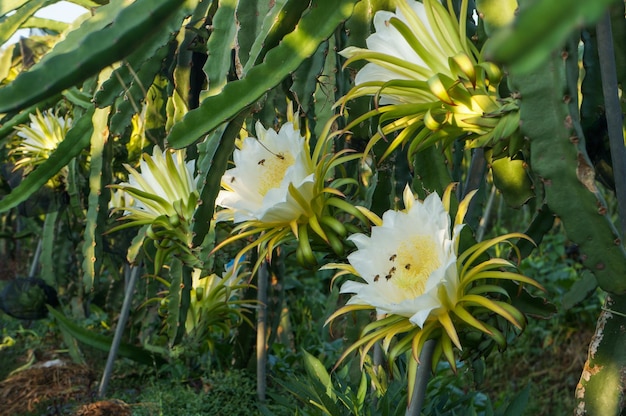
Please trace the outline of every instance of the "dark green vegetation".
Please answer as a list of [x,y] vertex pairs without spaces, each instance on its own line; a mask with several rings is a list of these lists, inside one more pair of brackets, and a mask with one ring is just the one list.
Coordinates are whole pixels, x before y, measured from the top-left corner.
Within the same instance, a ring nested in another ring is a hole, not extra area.
[[[351,126],[324,151],[363,151],[376,131],[397,121],[387,117],[361,118],[379,106],[369,97],[349,101],[341,118],[334,104],[351,90],[360,61],[343,68],[342,49],[365,45],[376,9],[394,9],[389,0],[202,0],[75,0],[95,13],[52,48],[66,27],[32,16],[50,0],[0,0],[0,41],[6,39],[19,27],[38,27],[44,32],[2,50],[0,60],[0,293],[21,292],[2,300],[4,309],[33,299],[31,319],[45,316],[41,297],[11,283],[32,274],[57,291],[59,303],[48,318],[22,323],[1,313],[0,376],[56,358],[88,368],[84,375],[76,368],[79,390],[53,397],[30,391],[22,379],[0,395],[0,405],[30,401],[18,395],[20,391],[42,400],[34,414],[67,414],[77,404],[93,401],[116,326],[124,330],[107,397],[125,400],[135,414],[328,414],[403,415],[406,402],[407,356],[377,368],[374,358],[349,357],[335,369],[338,359],[373,317],[366,313],[347,314],[326,327],[323,323],[349,296],[340,296],[330,273],[302,268],[293,242],[280,247],[268,272],[267,367],[267,401],[257,402],[256,349],[256,288],[250,287],[233,294],[222,287],[210,296],[191,291],[194,277],[220,274],[245,243],[244,239],[214,253],[213,248],[231,235],[233,225],[212,221],[221,178],[230,164],[237,137],[253,132],[256,123],[278,128],[287,118],[287,100],[296,103],[315,143],[328,119],[336,130]],[[582,1],[572,7],[567,0],[520,0],[515,23],[492,35],[470,17],[461,24],[463,38],[498,61],[497,96],[509,104],[506,127],[496,120],[504,114],[476,116],[488,131],[488,142],[467,142],[467,131],[439,131],[446,140],[423,142],[430,130],[418,116],[404,135],[389,137],[397,147],[387,158],[386,140],[379,140],[364,164],[355,159],[333,169],[328,185],[341,184],[328,214],[348,227],[343,234],[370,231],[353,205],[363,205],[377,214],[396,207],[408,182],[421,197],[457,181],[458,198],[478,188],[468,213],[461,248],[503,232],[526,232],[539,246],[520,241],[521,270],[547,288],[545,295],[492,285],[502,300],[517,304],[530,319],[521,337],[510,325],[503,331],[509,346],[501,354],[494,343],[466,330],[460,334],[464,346],[457,375],[440,363],[427,391],[425,415],[502,414],[568,414],[580,404],[597,416],[618,412],[624,388],[609,390],[605,382],[626,367],[624,320],[626,304],[626,197],[620,196],[626,176],[619,165],[623,134],[626,64],[624,1]],[[138,167],[141,154],[164,144],[186,149],[187,160],[196,162],[199,203],[180,231],[181,217],[162,215],[150,227],[120,228],[122,212],[110,214],[110,185],[129,180],[124,164]],[[75,121],[65,137],[30,173],[14,171],[15,126],[27,123],[35,110],[48,110]],[[332,248],[304,223],[298,225],[308,255],[319,263],[344,262],[354,246],[338,238]],[[613,333],[600,339],[593,377],[586,377],[577,400],[575,391],[596,322],[610,312]],[[129,322],[118,325],[128,280],[140,276],[132,297]],[[466,6],[469,17],[479,1],[445,1],[452,11]],[[608,68],[614,72],[605,84],[617,106],[604,96],[602,81]],[[463,96],[454,86],[471,83],[461,74],[447,86]],[[607,20],[613,25],[614,50],[608,50]],[[477,311],[496,327],[501,321],[487,311]],[[614,391],[608,412],[601,401],[606,391]],[[174,229],[185,237],[183,244],[166,233]],[[520,210],[505,209],[505,202]]]
[[[330,370],[346,345],[340,336],[344,329],[338,327],[319,329],[332,310],[337,295],[328,293],[328,277],[320,279],[320,274],[293,272],[286,277],[284,295],[291,306],[283,311],[278,337],[270,349],[268,402],[263,409],[259,408],[255,394],[256,380],[251,362],[249,370],[229,368],[226,363],[210,365],[210,355],[195,363],[197,371],[190,371],[190,367],[176,361],[159,367],[138,365],[126,359],[117,362],[107,397],[122,400],[131,405],[132,415],[273,414],[277,415],[320,414],[319,408],[304,403],[308,400],[322,402],[314,387],[321,373],[307,372],[307,367],[312,361],[302,349],[318,358],[326,370]],[[473,409],[477,415],[489,415],[491,409],[500,414],[517,399],[522,401],[525,415],[547,415],[568,414],[575,405],[574,390],[579,379],[602,300],[598,293],[578,303],[572,297],[571,289],[582,270],[576,249],[562,235],[558,226],[546,239],[543,246],[521,264],[524,272],[543,283],[560,311],[549,319],[531,319],[524,333],[501,354],[496,351],[478,362],[460,362],[457,375],[442,363],[429,386],[424,415],[462,415]],[[32,322],[26,330],[24,324],[3,314],[0,319],[5,344],[0,352],[0,378],[4,379],[10,371],[33,360],[32,365],[56,357],[71,360],[55,322],[49,319]],[[392,414],[403,414],[406,389],[403,380],[379,377],[379,386],[387,389],[386,397],[375,405],[367,399],[359,403],[358,390],[362,375],[358,368],[358,359],[350,365],[331,374],[335,397],[344,395],[353,408],[334,401],[338,414],[352,415],[350,408],[361,409],[359,414],[379,414],[384,408]],[[95,384],[90,391],[61,403],[52,399],[42,404],[34,414],[68,414],[75,406],[94,400]],[[93,371],[94,382],[100,379],[106,354],[82,345],[82,354]],[[90,319],[83,320],[80,325],[104,333],[111,323],[107,315],[93,314]],[[355,337],[354,329],[347,327],[344,334],[346,340]],[[370,362],[366,366],[368,377],[373,375]],[[396,370],[396,377],[404,371],[401,364]],[[10,347],[7,336],[16,341]]]

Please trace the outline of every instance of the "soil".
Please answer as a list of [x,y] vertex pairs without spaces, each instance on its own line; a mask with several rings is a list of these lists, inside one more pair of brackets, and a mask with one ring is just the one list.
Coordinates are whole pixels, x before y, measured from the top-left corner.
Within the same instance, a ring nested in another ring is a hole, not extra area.
[[119,400],[112,400],[108,401],[99,401],[81,406],[74,412],[73,416],[131,416],[130,406]]
[[[24,415],[35,412],[43,412],[42,415],[63,415],[68,414],[67,404],[73,402],[84,402],[89,401],[95,380],[95,374],[89,369],[80,365],[54,360],[18,372],[10,376],[0,383],[0,416],[7,416]],[[100,415],[117,414],[124,415],[124,413],[83,413],[79,415]]]

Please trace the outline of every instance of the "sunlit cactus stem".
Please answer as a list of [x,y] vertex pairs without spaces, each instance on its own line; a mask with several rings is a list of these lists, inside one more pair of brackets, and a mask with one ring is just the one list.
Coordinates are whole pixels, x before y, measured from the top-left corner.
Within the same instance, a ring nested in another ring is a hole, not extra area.
[[581,377],[576,389],[577,406],[575,410],[575,416],[587,415],[594,416],[617,416],[623,413],[626,406],[626,295],[617,296],[613,295],[607,298],[597,323],[596,329],[589,346],[588,355]]

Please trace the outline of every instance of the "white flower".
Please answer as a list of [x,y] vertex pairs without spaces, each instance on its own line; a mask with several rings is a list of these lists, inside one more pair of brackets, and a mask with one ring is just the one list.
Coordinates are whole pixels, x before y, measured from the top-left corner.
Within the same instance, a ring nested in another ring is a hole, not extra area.
[[[379,90],[382,84],[389,81],[403,80],[427,82],[434,74],[443,74],[455,80],[456,76],[450,68],[449,58],[464,52],[468,57],[473,56],[459,34],[458,25],[437,1],[426,1],[428,5],[412,0],[397,2],[398,6],[395,13],[387,11],[377,11],[373,20],[375,32],[366,39],[367,49],[353,47],[349,47],[340,52],[346,58],[366,59],[370,61],[357,74],[355,80],[356,87],[368,83],[374,83],[361,89],[361,95],[373,95],[380,92],[380,104],[390,104],[428,102],[433,100],[433,94],[426,88],[396,88]],[[399,30],[402,26],[404,33]]]
[[[227,270],[223,272],[221,277],[214,273],[208,276],[200,277],[201,269],[194,269],[194,273],[192,275],[192,287],[191,292],[192,302],[201,300],[210,296],[211,292],[215,291],[221,286],[229,288],[234,288],[228,296],[233,297],[238,291],[242,278],[232,270]],[[220,290],[216,300],[219,301],[226,301],[225,297],[226,292]]]
[[122,190],[118,189],[110,189],[110,199],[108,205],[109,209],[118,209],[133,205],[133,198],[128,194]]
[[[266,129],[257,121],[256,130],[258,138],[250,137],[244,139],[239,149],[235,150],[233,156],[235,167],[226,171],[222,179],[222,186],[226,189],[221,191],[216,200],[217,205],[230,209],[234,223],[253,220],[269,223],[290,223],[307,214],[309,207],[301,204],[298,200],[308,203],[313,199],[315,182],[314,167],[309,151],[308,144],[292,121],[283,125],[278,133],[271,129]],[[294,199],[294,193],[300,196]]]
[[190,221],[198,196],[197,185],[198,177],[194,177],[195,161],[185,162],[185,149],[173,151],[167,150],[162,151],[158,146],[154,146],[153,155],[143,154],[138,171],[128,165],[124,165],[129,172],[129,182],[111,186],[129,194],[123,198],[119,196],[115,199],[119,205],[115,208],[123,209],[135,219],[144,220],[151,220],[164,215],[169,217],[178,216]]
[[[348,312],[375,309],[379,315],[387,315],[364,327],[360,338],[345,351],[340,360],[361,347],[362,358],[377,341],[382,341],[383,351],[388,352],[391,362],[410,348],[416,361],[427,340],[436,339],[434,363],[443,355],[452,368],[456,368],[456,357],[452,347],[462,348],[457,328],[469,328],[480,331],[493,339],[501,349],[505,347],[507,340],[501,329],[480,319],[491,318],[493,312],[520,330],[527,324],[524,314],[506,300],[512,297],[494,282],[506,280],[529,284],[543,290],[536,281],[515,272],[516,266],[507,260],[500,258],[481,259],[491,247],[504,243],[509,244],[520,258],[520,252],[509,240],[519,238],[533,241],[522,233],[510,233],[472,245],[459,254],[459,242],[464,218],[471,200],[476,191],[471,191],[459,202],[453,225],[449,213],[453,183],[445,189],[442,200],[435,192],[422,201],[416,200],[407,185],[403,195],[405,211],[386,211],[381,219],[371,212],[367,215],[376,225],[372,227],[371,238],[359,233],[351,237],[358,249],[347,257],[350,264],[336,263],[325,265],[323,269],[339,269],[334,278],[349,274],[360,276],[364,282],[346,281],[339,292],[356,294],[346,304],[328,318],[327,323]],[[392,346],[391,342],[397,335],[399,341]]]
[[241,292],[249,286],[245,280],[247,273],[240,273],[239,267],[234,267],[234,260],[224,267],[226,268],[221,277],[214,273],[208,276],[201,277],[202,270],[195,268],[192,275],[192,286],[190,296],[190,306],[185,325],[188,333],[200,327],[204,330],[210,329],[210,322],[218,322],[223,325],[223,319],[229,316],[223,312],[231,310],[237,315],[240,308],[250,306],[249,302],[238,299]]
[[406,211],[387,211],[382,218],[382,225],[372,227],[371,237],[359,233],[348,238],[357,245],[357,250],[348,256],[348,260],[358,274],[365,282],[348,281],[341,286],[341,293],[354,293],[348,304],[371,305],[381,314],[393,314],[408,317],[412,324],[422,327],[431,314],[436,316],[438,308],[447,313],[449,304],[453,305],[457,302],[459,282],[457,271],[457,242],[462,225],[456,225],[452,237],[450,229],[451,220],[439,196],[435,193],[429,195],[423,202],[415,200],[407,186],[404,196]]
[[10,152],[17,158],[15,165],[17,169],[22,167],[29,171],[36,166],[44,162],[58,146],[60,142],[64,140],[66,134],[72,126],[72,118],[62,118],[47,112],[42,113],[37,110],[37,113],[29,115],[31,122],[28,126],[22,125],[15,128],[17,132],[17,136],[21,138],[19,145]]
[[[359,123],[365,119],[380,114],[378,130],[369,141],[366,152],[372,149],[379,140],[397,133],[382,156],[383,160],[402,144],[411,141],[408,150],[410,155],[436,143],[448,146],[458,138],[463,138],[470,147],[495,147],[494,154],[499,155],[506,150],[513,156],[521,148],[518,141],[509,146],[508,138],[516,134],[519,124],[518,105],[512,97],[501,99],[498,94],[498,85],[502,79],[502,73],[498,66],[484,60],[480,53],[466,35],[467,0],[462,1],[459,17],[454,10],[448,10],[437,0],[397,0],[396,12],[378,11],[374,17],[375,32],[366,39],[367,48],[348,47],[340,53],[347,58],[346,65],[363,59],[368,62],[355,76],[355,86],[338,102],[344,107],[349,100],[364,96],[374,96],[379,106],[357,119]],[[356,121],[345,128],[351,129]]]

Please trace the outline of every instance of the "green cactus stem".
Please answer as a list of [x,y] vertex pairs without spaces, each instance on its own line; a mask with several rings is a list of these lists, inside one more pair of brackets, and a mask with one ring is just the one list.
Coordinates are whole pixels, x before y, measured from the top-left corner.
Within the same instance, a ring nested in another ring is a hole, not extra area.
[[577,416],[581,415],[605,416],[620,415],[625,408],[626,376],[626,296],[609,296],[606,300],[603,309],[597,322],[596,330],[589,346],[588,355],[581,377],[576,389],[577,406],[574,413]]
[[[567,75],[571,77],[572,71],[566,74],[566,58],[570,55],[564,51],[562,55],[553,54],[544,64],[529,73],[522,74],[512,71],[510,79],[521,95],[521,106],[520,111],[522,132],[530,141],[531,153],[530,164],[545,188],[545,201],[551,211],[561,219],[569,238],[579,245],[584,265],[594,273],[601,288],[611,293],[620,294],[626,293],[626,253],[618,233],[607,214],[607,209],[595,182],[595,172],[585,150],[584,141],[578,120],[578,114],[571,111],[577,108],[575,88],[568,92]],[[577,65],[577,60],[574,55],[569,61],[569,65]],[[568,85],[576,85],[573,80]]]

